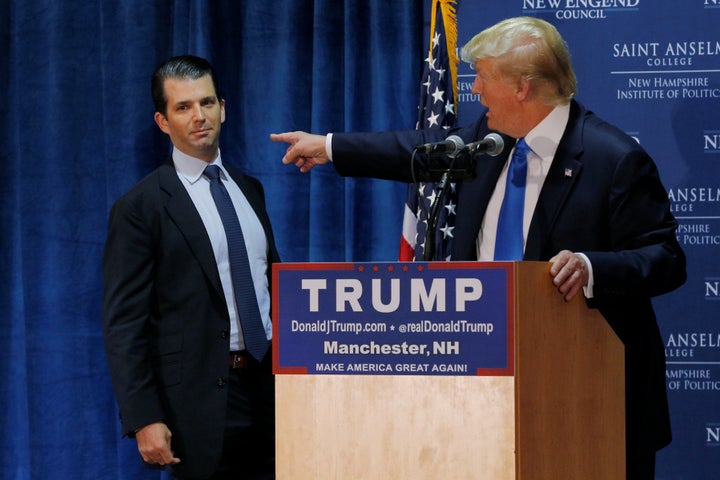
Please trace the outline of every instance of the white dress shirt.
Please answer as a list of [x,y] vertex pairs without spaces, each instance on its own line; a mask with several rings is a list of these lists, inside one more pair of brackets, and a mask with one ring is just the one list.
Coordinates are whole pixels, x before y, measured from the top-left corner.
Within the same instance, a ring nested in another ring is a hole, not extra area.
[[[528,231],[541,190],[569,120],[570,105],[558,105],[537,125],[524,137],[527,144],[531,150],[527,156],[528,163],[523,222],[523,252],[527,239]],[[502,171],[488,205],[477,240],[477,252],[479,261],[492,261],[494,257],[495,244],[499,215],[505,191],[507,173],[513,149]],[[584,293],[587,298],[591,298],[593,282],[592,266],[588,258],[583,253],[577,253],[584,259],[589,271],[589,283],[584,289]]]
[[[210,239],[230,316],[230,350],[245,350],[236,305],[231,277],[226,236],[223,225],[210,191],[210,180],[203,175],[207,162],[187,155],[175,148],[172,157],[178,176],[186,189],[200,216]],[[268,266],[267,261],[268,245],[264,230],[257,216],[246,198],[238,186],[232,179],[222,165],[220,152],[212,164],[220,166],[221,179],[231,198],[241,225],[248,255],[256,296],[267,339],[272,339],[272,329],[270,317],[270,301],[268,283],[266,274]]]
[[[527,239],[527,235],[534,210],[541,190],[569,118],[569,105],[562,105],[555,108],[534,128],[524,138],[531,150],[526,157],[528,162],[523,225],[523,250]],[[494,255],[496,233],[500,211],[505,191],[507,173],[513,149],[501,173],[487,208],[478,237],[478,259],[482,261],[493,261]]]

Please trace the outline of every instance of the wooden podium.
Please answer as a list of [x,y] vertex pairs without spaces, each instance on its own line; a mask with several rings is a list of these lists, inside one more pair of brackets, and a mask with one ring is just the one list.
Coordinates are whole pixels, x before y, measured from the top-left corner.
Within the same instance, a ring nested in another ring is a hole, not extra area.
[[277,479],[284,480],[386,480],[466,480],[616,480],[625,478],[624,350],[621,343],[599,312],[587,308],[581,297],[566,304],[550,281],[547,262],[513,262],[512,269],[514,308],[514,375],[477,376],[276,374]]

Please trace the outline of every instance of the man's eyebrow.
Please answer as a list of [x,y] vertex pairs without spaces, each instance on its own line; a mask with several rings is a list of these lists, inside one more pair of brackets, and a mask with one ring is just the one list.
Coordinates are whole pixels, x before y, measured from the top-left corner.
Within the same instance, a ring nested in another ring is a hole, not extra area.
[[[200,103],[204,103],[210,101],[217,102],[218,100],[216,96],[212,95],[210,96],[202,97],[199,101]],[[174,103],[173,106],[182,106],[190,104],[194,103],[193,102],[193,100],[187,99],[185,100],[180,100]]]

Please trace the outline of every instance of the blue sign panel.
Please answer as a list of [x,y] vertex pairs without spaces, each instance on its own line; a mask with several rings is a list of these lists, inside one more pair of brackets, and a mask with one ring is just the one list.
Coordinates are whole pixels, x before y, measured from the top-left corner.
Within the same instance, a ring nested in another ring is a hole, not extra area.
[[512,279],[513,271],[511,262],[477,263],[443,262],[417,263],[396,262],[392,263],[353,263],[277,264],[273,266],[273,349],[275,373],[394,375],[514,375],[514,314]]

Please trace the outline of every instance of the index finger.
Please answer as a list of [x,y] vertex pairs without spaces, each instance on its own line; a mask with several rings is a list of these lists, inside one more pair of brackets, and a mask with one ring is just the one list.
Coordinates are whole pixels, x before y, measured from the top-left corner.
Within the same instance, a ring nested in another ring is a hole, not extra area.
[[294,143],[297,139],[297,135],[292,132],[285,132],[281,133],[270,133],[270,139],[275,142],[281,142]]
[[282,159],[283,164],[293,163],[298,155],[291,153],[296,142],[299,141],[299,137],[295,133],[289,132],[277,134],[270,134],[270,139],[275,142],[286,142],[291,144],[286,148],[286,152]]

